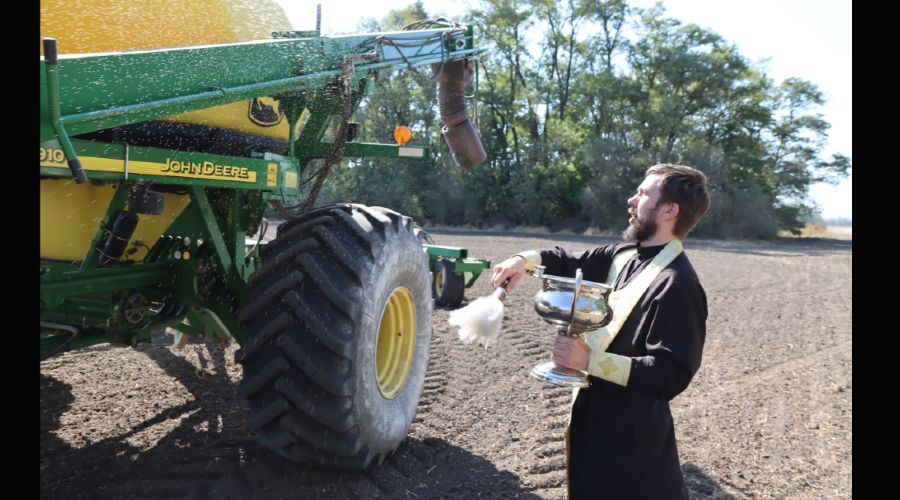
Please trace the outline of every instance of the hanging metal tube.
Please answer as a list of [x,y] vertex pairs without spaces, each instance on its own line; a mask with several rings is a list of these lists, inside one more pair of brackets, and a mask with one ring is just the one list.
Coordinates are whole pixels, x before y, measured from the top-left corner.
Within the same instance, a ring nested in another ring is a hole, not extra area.
[[468,170],[484,162],[487,156],[478,133],[468,115],[465,89],[467,84],[473,76],[473,64],[466,59],[445,62],[442,69],[440,64],[432,64],[434,72],[441,71],[438,81],[437,88],[443,135],[447,143],[455,162],[464,169]]

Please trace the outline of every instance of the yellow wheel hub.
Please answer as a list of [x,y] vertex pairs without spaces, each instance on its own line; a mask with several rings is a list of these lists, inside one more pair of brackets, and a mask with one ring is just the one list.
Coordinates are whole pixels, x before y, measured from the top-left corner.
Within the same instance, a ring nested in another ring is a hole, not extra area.
[[438,296],[439,296],[443,293],[444,281],[444,272],[438,272],[435,276],[435,289]]
[[376,375],[379,388],[384,397],[391,399],[397,396],[405,386],[413,364],[416,333],[416,315],[412,295],[406,287],[398,287],[393,291],[384,308],[381,317],[378,335],[376,353]]

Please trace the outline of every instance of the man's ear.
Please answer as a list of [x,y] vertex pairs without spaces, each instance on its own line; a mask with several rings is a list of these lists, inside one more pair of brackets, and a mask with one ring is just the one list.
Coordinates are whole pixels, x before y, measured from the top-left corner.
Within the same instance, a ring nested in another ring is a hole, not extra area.
[[666,203],[667,206],[661,213],[663,220],[668,220],[676,218],[679,215],[680,211],[679,205],[676,203]]

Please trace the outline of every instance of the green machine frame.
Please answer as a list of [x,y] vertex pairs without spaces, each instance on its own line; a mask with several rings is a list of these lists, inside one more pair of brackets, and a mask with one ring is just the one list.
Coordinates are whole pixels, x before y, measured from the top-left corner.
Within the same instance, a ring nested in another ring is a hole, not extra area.
[[[55,41],[46,38],[40,81],[40,177],[114,186],[114,193],[84,257],[78,261],[40,260],[41,357],[102,342],[130,345],[150,338],[150,332],[165,327],[208,339],[233,337],[243,344],[244,333],[235,319],[247,300],[249,277],[260,266],[259,245],[248,245],[247,236],[258,231],[265,208],[272,199],[289,206],[302,196],[298,180],[309,159],[325,158],[338,148],[322,139],[333,118],[357,107],[380,69],[418,66],[472,57],[482,50],[474,47],[472,27],[436,24],[421,30],[325,37],[316,32],[279,32],[270,40],[230,44],[102,54],[58,56]],[[265,95],[278,100],[290,128],[287,156],[261,150],[248,156],[232,156],[85,139],[78,136]],[[170,223],[156,242],[144,242],[149,252],[139,261],[120,260],[113,265],[103,262],[101,249],[116,214],[129,206],[129,194],[135,185],[161,186],[190,200],[185,209]],[[342,148],[345,157],[428,158],[427,147],[346,142]],[[428,246],[430,258],[453,258],[470,287],[487,261],[470,262],[462,248]]]
[[435,271],[436,263],[440,260],[448,260],[453,262],[453,273],[461,277],[466,288],[470,288],[478,278],[483,270],[491,267],[491,261],[486,259],[468,258],[468,249],[460,247],[443,246],[433,245],[423,245],[428,252],[430,261],[431,269]]

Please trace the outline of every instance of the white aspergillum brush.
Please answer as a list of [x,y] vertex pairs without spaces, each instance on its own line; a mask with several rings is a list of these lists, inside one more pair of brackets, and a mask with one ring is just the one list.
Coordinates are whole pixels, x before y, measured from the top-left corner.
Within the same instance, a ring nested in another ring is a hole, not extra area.
[[465,307],[451,312],[448,321],[451,326],[457,327],[460,340],[465,343],[477,341],[486,348],[491,346],[497,338],[501,330],[504,311],[503,301],[507,295],[506,287],[509,281],[495,289],[491,295],[478,298]]

